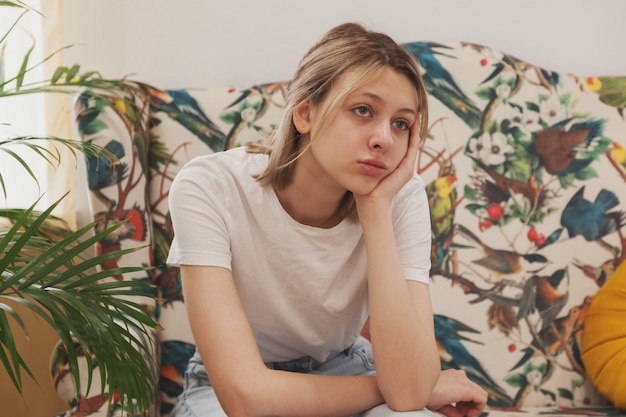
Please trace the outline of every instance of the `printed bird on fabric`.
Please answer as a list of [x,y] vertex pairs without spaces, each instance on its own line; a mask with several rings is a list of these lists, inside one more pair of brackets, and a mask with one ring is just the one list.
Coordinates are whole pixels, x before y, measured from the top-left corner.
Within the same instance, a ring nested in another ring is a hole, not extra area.
[[550,127],[542,131],[537,132],[534,144],[534,150],[545,170],[551,174],[561,176],[576,172],[590,164],[595,158],[577,158],[578,155],[577,148],[582,147],[587,143],[587,141],[594,137],[590,128],[583,128],[567,130],[555,127]]
[[101,242],[108,244],[116,244],[125,239],[130,239],[139,242],[143,242],[146,238],[148,229],[145,210],[140,209],[137,205],[130,209],[115,210],[110,212],[100,212],[95,214],[94,219],[97,223],[95,227],[95,232],[100,232],[115,225],[122,224],[116,230],[106,236]]
[[[582,333],[584,326],[584,319],[590,304],[590,299],[586,298],[581,304],[571,307],[566,316],[555,319],[549,326],[538,332],[538,339],[534,339],[532,345],[521,350],[524,353],[521,359],[510,369],[511,371],[522,366],[533,357],[540,354],[548,354],[554,357],[562,353],[567,349],[571,351],[578,351],[579,347],[575,346]],[[573,358],[578,364],[579,358]]]
[[499,203],[507,201],[510,197],[511,193],[522,195],[539,208],[543,207],[546,201],[546,192],[541,189],[533,176],[530,176],[527,181],[513,179],[506,176],[477,158],[472,158],[472,161],[480,168],[481,172],[489,176],[491,180],[485,178],[476,180],[476,189],[484,199],[492,203]]
[[568,289],[562,290],[559,287],[564,277],[568,276],[566,267],[555,271],[551,276],[539,275],[532,275],[526,282],[524,286],[517,317],[519,320],[527,317],[536,311],[538,312],[542,323],[540,329],[543,330],[551,324],[556,318],[568,301],[569,295]]
[[604,76],[602,77],[589,77],[584,81],[589,90],[597,94],[601,102],[617,109],[619,115],[624,119],[624,110],[626,107],[626,77],[616,77]]
[[159,295],[160,299],[159,308],[163,307],[164,308],[170,304],[177,301],[183,301],[182,289],[182,285],[178,268],[170,267],[164,267],[158,269],[154,276],[154,282],[159,290]]
[[[96,233],[100,232],[115,225],[121,225],[96,244],[96,252],[99,254],[106,254],[117,251],[121,249],[121,242],[126,239],[130,239],[139,242],[143,242],[146,238],[148,229],[146,221],[145,210],[141,210],[138,206],[127,210],[123,209],[96,213],[94,217],[96,224],[94,228]],[[103,269],[108,270],[117,269],[118,265],[119,257],[113,257],[99,264]],[[123,280],[123,275],[117,274],[114,278],[118,280]]]
[[88,187],[99,200],[111,211],[115,206],[116,201],[107,197],[101,190],[108,187],[118,184],[124,180],[128,174],[128,165],[124,162],[119,161],[126,155],[123,145],[118,141],[112,138],[103,148],[116,157],[118,161],[112,163],[109,158],[102,154],[92,154],[86,155],[86,163]]
[[463,335],[462,332],[467,332],[476,334],[480,333],[471,327],[453,318],[444,315],[434,314],[435,332],[435,337],[441,359],[442,369],[461,369],[465,371],[469,378],[489,392],[489,405],[494,406],[506,406],[511,405],[512,401],[508,396],[492,378],[477,359],[469,352],[462,342],[482,343],[473,340]]
[[577,260],[573,260],[573,265],[580,269],[585,277],[589,278],[596,283],[597,287],[602,287],[602,286],[610,276],[612,276],[615,271],[624,260],[622,257],[608,259],[597,266],[582,263]]
[[[287,88],[286,84],[282,82],[277,83],[261,84],[253,86],[239,92],[239,96],[230,104],[225,108],[228,109],[237,106],[234,110],[226,111],[220,115],[220,118],[227,123],[232,125],[226,136],[226,149],[236,146],[237,140],[237,136],[246,126],[250,126],[264,115],[271,106],[285,107],[284,101],[287,94],[286,90]],[[277,93],[280,98],[277,102],[275,98]]]
[[526,78],[536,78],[536,82],[549,91],[555,90],[560,85],[560,76],[558,72],[550,71],[540,67],[530,64],[511,55],[503,54],[501,63],[496,64],[496,69],[488,78],[488,80],[496,77],[501,72],[500,67],[503,69],[514,69],[514,71],[524,73]]
[[619,143],[615,141],[613,143],[613,149],[610,151],[614,161],[623,167],[626,168],[626,148],[625,148]]
[[427,194],[429,198],[429,206],[431,215],[432,229],[435,236],[439,236],[443,234],[447,234],[452,228],[454,217],[453,207],[456,202],[456,192],[454,185],[457,179],[454,175],[447,175],[436,179],[426,187]]
[[428,196],[431,219],[432,240],[431,255],[433,265],[440,268],[448,254],[448,249],[452,243],[454,218],[454,208],[457,201],[457,194],[454,185],[457,180],[454,175],[446,175],[436,179],[427,185],[426,190]]
[[613,141],[611,148],[606,151],[607,157],[611,163],[616,169],[621,177],[626,183],[626,150],[618,141]]
[[524,270],[522,260],[532,263],[537,262],[545,263],[548,259],[543,256],[538,254],[523,254],[510,250],[493,248],[482,242],[481,239],[463,225],[458,223],[456,226],[458,234],[476,243],[482,254],[481,258],[471,261],[474,263],[482,266],[500,278],[510,275],[522,272]]
[[611,233],[615,232],[623,227],[626,221],[626,214],[622,210],[612,211],[608,211],[620,205],[617,197],[613,192],[606,189],[601,189],[593,202],[584,198],[585,186],[582,186],[569,201],[563,211],[561,217],[561,224],[568,232],[570,238],[578,236],[583,236],[586,241],[596,241]]
[[195,135],[215,152],[222,151],[226,143],[226,137],[220,129],[204,112],[194,97],[186,90],[181,89],[179,90],[151,90],[151,107],[154,112],[164,112],[172,119],[179,123]]
[[453,111],[469,126],[474,129],[478,128],[481,122],[482,112],[467,96],[458,85],[454,78],[445,68],[437,58],[436,55],[454,58],[454,57],[439,51],[439,49],[453,49],[448,46],[439,43],[429,42],[412,42],[401,45],[414,56],[424,71],[423,79],[427,92],[436,98]]

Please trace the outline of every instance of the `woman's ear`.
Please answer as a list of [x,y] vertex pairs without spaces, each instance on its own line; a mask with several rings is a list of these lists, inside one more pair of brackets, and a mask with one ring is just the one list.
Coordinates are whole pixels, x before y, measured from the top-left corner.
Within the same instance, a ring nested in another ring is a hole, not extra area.
[[311,128],[314,110],[314,106],[311,104],[310,100],[306,100],[296,104],[293,115],[293,123],[297,130],[301,134],[307,134],[310,132]]

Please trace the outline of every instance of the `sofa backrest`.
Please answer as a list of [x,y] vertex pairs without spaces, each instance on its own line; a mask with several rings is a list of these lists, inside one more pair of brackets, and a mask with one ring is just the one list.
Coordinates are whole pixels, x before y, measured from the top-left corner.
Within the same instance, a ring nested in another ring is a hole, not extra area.
[[[403,45],[419,62],[429,95],[430,115],[429,136],[419,155],[417,172],[426,180],[431,209],[432,231],[431,283],[437,339],[443,368],[460,368],[490,393],[490,405],[503,407],[602,404],[584,371],[579,352],[586,311],[598,288],[624,259],[626,168],[626,124],[623,113],[626,93],[626,77],[596,77],[552,72],[485,46],[456,42],[414,42]],[[87,161],[92,217],[127,223],[118,240],[102,242],[100,250],[149,244],[152,251],[140,251],[117,261],[121,264],[144,264],[154,266],[150,273],[122,278],[155,282],[157,303],[150,306],[162,327],[155,336],[160,346],[160,392],[162,416],[167,415],[182,388],[184,369],[195,348],[186,317],[177,269],[164,266],[173,233],[167,203],[169,186],[177,171],[194,156],[252,143],[275,127],[283,110],[288,81],[235,88],[152,91],[146,115],[126,115],[122,104],[100,103],[87,92],[77,100],[76,119],[82,139],[100,144],[118,156],[120,163],[113,171],[96,160]],[[131,120],[132,129],[120,121],[120,114]]]

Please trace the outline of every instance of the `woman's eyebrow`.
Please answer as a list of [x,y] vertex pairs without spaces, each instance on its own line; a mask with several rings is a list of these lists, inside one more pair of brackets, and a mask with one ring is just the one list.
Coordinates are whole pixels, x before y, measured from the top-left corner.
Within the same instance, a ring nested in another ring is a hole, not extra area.
[[[376,94],[369,92],[361,92],[356,96],[360,95],[365,96],[377,102],[383,103],[385,100]],[[417,117],[418,113],[419,112],[415,109],[410,107],[405,107],[407,108],[402,108],[398,110],[398,112],[405,113],[409,113]]]

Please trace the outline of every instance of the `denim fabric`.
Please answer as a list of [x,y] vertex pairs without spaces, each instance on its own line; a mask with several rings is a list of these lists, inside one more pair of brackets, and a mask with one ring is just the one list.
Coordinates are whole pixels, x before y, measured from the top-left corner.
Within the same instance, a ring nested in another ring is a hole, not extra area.
[[[332,353],[325,362],[320,362],[308,356],[285,362],[271,362],[265,364],[271,369],[295,372],[337,376],[344,375],[375,375],[375,370],[370,342],[360,336],[355,343],[344,351]],[[226,417],[212,388],[206,371],[197,352],[190,361],[188,368],[185,374],[185,387],[170,417]],[[427,410],[412,412],[394,412],[383,404],[358,416],[361,417],[389,417],[393,416],[416,417],[427,417],[436,415]]]

